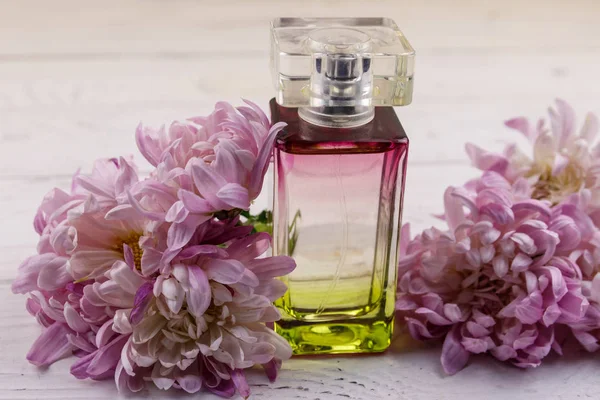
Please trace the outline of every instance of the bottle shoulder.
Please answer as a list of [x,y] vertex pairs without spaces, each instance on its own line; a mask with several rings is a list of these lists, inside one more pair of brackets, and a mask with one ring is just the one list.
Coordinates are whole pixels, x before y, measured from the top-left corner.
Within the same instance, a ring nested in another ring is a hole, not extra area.
[[279,106],[273,98],[271,102],[272,123],[285,122],[287,125],[278,136],[276,140],[276,148],[288,152],[300,152],[329,151],[354,153],[359,152],[385,152],[401,146],[408,146],[408,139],[404,129],[392,107],[376,107],[374,117],[372,121],[362,126],[350,128],[335,128],[323,127],[308,123],[299,117],[297,108],[290,108]]

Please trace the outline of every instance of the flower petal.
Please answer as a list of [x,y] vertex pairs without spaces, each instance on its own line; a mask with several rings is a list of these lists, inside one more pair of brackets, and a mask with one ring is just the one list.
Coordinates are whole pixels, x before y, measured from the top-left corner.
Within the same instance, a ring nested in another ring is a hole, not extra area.
[[100,376],[116,367],[120,359],[121,351],[128,339],[128,335],[119,335],[109,343],[98,350],[88,366],[86,371],[92,378]]
[[33,344],[27,355],[27,360],[33,364],[41,367],[50,365],[56,361],[69,355],[75,347],[68,341],[68,334],[72,332],[66,324],[59,323],[55,323],[45,329],[43,333],[39,336]]
[[203,266],[203,268],[206,272],[208,278],[224,284],[232,284],[237,282],[242,278],[245,267],[242,263],[236,260],[227,260],[213,259],[207,261]]
[[153,296],[153,282],[147,282],[140,286],[135,294],[134,300],[134,304],[129,317],[130,324],[138,324],[142,319],[147,306]]
[[231,373],[231,378],[240,396],[246,399],[250,396],[250,389],[245,377],[243,370],[239,369],[234,369]]
[[250,201],[249,197],[248,190],[239,184],[235,183],[228,183],[220,188],[216,195],[222,201],[230,208],[237,208],[245,210],[248,210],[250,206]]
[[446,335],[442,349],[441,360],[442,366],[445,372],[450,375],[453,375],[465,367],[469,358],[469,353],[460,342],[459,330],[459,326],[454,326],[452,330]]
[[212,299],[212,294],[207,275],[202,269],[196,266],[190,266],[189,269],[190,290],[186,294],[188,308],[191,313],[197,317],[201,317],[209,307]]
[[295,261],[291,257],[283,256],[273,256],[269,257],[256,259],[247,263],[248,268],[261,280],[263,280],[286,275],[290,273],[295,269],[296,265]]
[[261,147],[254,166],[251,173],[249,188],[249,196],[251,199],[255,199],[261,191],[265,175],[272,155],[273,147],[276,137],[283,128],[288,124],[279,122],[271,126],[268,135]]

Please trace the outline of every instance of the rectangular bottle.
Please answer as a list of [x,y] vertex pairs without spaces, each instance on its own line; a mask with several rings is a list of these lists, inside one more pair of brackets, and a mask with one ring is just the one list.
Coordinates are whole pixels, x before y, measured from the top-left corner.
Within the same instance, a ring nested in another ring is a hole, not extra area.
[[273,61],[278,97],[271,101],[272,122],[287,122],[287,128],[277,136],[275,149],[274,226],[274,254],[292,256],[297,264],[296,270],[284,279],[288,287],[287,293],[276,303],[283,316],[274,329],[290,342],[295,354],[381,352],[389,346],[393,329],[398,245],[408,146],[408,140],[392,106],[410,103],[412,90],[412,63],[414,52],[393,22],[387,19],[356,18],[352,19],[280,19],[273,22]]

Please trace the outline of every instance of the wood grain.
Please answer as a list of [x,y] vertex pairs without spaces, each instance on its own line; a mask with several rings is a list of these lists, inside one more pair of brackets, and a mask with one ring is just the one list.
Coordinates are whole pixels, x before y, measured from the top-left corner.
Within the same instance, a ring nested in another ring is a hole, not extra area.
[[[417,231],[439,222],[430,215],[441,210],[443,189],[450,184],[460,184],[476,174],[463,153],[467,140],[495,150],[519,137],[502,126],[502,121],[515,115],[540,116],[556,96],[568,99],[582,115],[586,111],[600,112],[598,73],[600,62],[600,2],[593,0],[565,1],[555,0],[453,1],[433,0],[425,2],[391,1],[221,1],[217,2],[108,0],[101,2],[23,0],[18,2],[0,0],[0,223],[0,369],[0,399],[119,399],[112,382],[77,381],[68,374],[69,359],[42,371],[28,364],[23,357],[40,330],[24,308],[24,297],[12,295],[9,288],[19,262],[35,251],[36,237],[30,221],[43,195],[54,186],[68,188],[70,176],[79,166],[88,171],[94,158],[135,152],[133,132],[140,120],[154,125],[209,111],[216,100],[250,99],[265,106],[272,93],[268,68],[268,21],[275,16],[388,16],[395,19],[418,52],[414,104],[397,111],[412,140],[404,218]],[[599,398],[598,359],[581,353],[565,359],[552,359],[536,370],[524,371],[476,356],[464,373],[445,378],[439,365],[439,347],[416,346],[399,327],[393,346],[384,356],[297,358],[286,363],[278,381],[270,386],[259,370],[249,376],[254,399],[407,399],[529,399],[533,400]],[[191,398],[178,393],[150,391],[134,398]],[[142,174],[150,167],[138,158]],[[266,206],[266,196],[262,196],[256,207]]]

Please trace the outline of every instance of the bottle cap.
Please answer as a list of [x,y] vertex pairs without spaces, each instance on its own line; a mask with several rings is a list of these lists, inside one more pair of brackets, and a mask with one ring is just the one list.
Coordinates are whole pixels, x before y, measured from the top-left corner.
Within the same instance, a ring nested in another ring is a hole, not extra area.
[[286,107],[351,107],[400,106],[410,104],[412,97],[414,61],[415,51],[393,21],[387,18],[277,18],[271,24],[272,43],[271,54],[271,65],[275,87],[277,91],[276,99],[279,104]]

